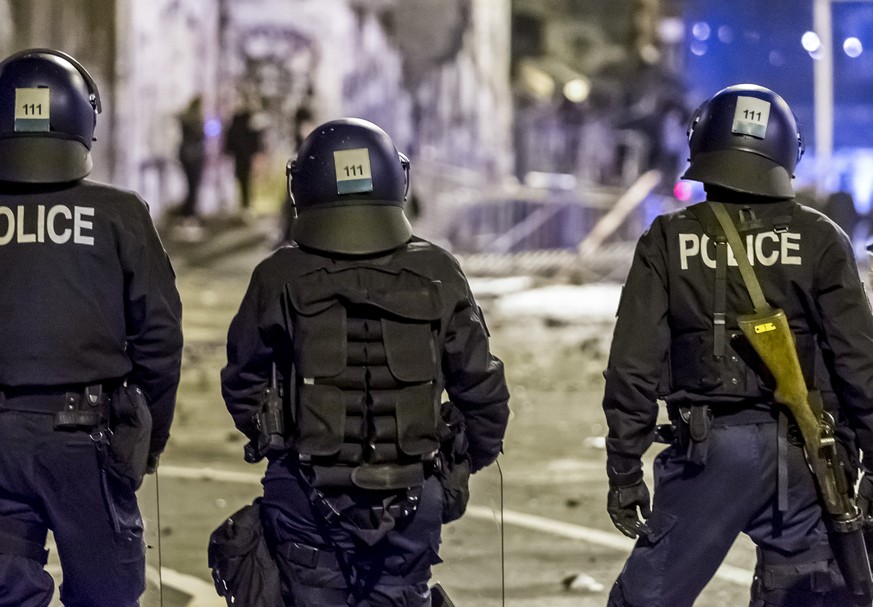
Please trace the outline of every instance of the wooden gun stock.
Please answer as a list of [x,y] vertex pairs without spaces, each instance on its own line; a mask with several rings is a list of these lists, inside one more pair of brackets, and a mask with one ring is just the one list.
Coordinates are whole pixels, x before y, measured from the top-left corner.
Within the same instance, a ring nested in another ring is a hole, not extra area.
[[737,317],[739,327],[776,381],[774,399],[788,409],[800,430],[807,462],[813,474],[822,504],[830,523],[832,548],[849,590],[856,599],[858,605],[870,605],[873,595],[873,580],[861,530],[861,516],[850,494],[847,478],[837,453],[833,419],[823,408],[819,393],[808,391],[799,361],[794,338],[783,310],[773,309],[769,311]]

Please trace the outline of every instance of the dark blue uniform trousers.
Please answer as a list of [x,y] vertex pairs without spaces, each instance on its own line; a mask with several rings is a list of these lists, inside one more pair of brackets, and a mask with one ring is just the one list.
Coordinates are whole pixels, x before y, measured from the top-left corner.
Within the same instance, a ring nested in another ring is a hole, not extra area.
[[[270,462],[263,483],[262,516],[268,541],[280,568],[286,605],[297,607],[429,607],[431,603],[428,587],[432,564],[438,563],[443,498],[441,485],[435,475],[426,479],[417,509],[412,515],[398,519],[395,527],[373,546],[367,546],[340,524],[327,522],[310,500],[310,488],[298,478],[299,470],[284,457]],[[357,586],[360,591],[356,594],[352,589]]]
[[746,533],[758,547],[759,560],[779,564],[768,573],[757,572],[750,604],[754,606],[776,605],[795,607],[832,607],[849,604],[839,590],[828,590],[842,583],[831,556],[813,479],[801,448],[787,443],[787,511],[780,514],[777,507],[777,423],[723,425],[725,418],[717,418],[710,433],[708,457],[705,467],[686,468],[685,456],[677,444],[671,445],[657,456],[654,466],[654,492],[649,535],[639,538],[611,592],[609,605],[635,607],[690,607],[716,571],[739,533]]
[[[48,528],[53,532],[63,573],[60,596],[65,607],[135,607],[145,588],[145,551],[142,522],[134,493],[112,482],[103,472],[95,442],[86,431],[54,431],[52,414],[4,410],[0,404],[0,530],[4,519],[12,519],[13,526],[42,530],[43,539]],[[54,585],[52,578],[38,561],[8,549],[0,536],[0,607],[45,607],[50,603]]]

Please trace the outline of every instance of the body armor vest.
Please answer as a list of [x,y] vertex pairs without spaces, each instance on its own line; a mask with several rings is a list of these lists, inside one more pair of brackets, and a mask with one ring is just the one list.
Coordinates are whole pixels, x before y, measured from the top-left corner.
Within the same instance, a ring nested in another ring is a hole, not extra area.
[[[736,321],[736,315],[751,312],[751,303],[748,310],[726,310],[727,241],[723,231],[707,203],[698,203],[687,208],[703,226],[704,231],[716,242],[716,266],[714,276],[715,287],[712,314],[712,329],[705,331],[678,331],[672,340],[670,352],[671,391],[768,400],[772,398],[772,386],[770,375],[742,334]],[[815,386],[816,346],[814,335],[794,329],[798,357],[808,386]],[[737,226],[740,233],[786,230],[791,220],[790,214],[758,220],[753,217]]]
[[312,467],[314,488],[358,486],[365,489],[388,490],[418,486],[424,481],[424,462],[432,458],[439,446],[438,431],[440,404],[440,350],[436,341],[443,304],[441,283],[407,269],[397,270],[363,263],[352,265],[324,265],[304,271],[285,286],[285,296],[293,332],[293,371],[291,380],[292,443],[302,463]]

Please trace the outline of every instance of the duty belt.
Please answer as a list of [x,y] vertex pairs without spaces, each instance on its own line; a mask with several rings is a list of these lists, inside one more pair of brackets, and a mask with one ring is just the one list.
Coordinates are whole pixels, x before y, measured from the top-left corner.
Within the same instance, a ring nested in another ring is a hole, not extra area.
[[[6,410],[42,414],[54,414],[55,429],[93,429],[107,418],[109,392],[107,383],[96,383],[87,385],[43,386],[37,387],[0,387],[0,411]],[[108,385],[118,385],[116,381]]]

